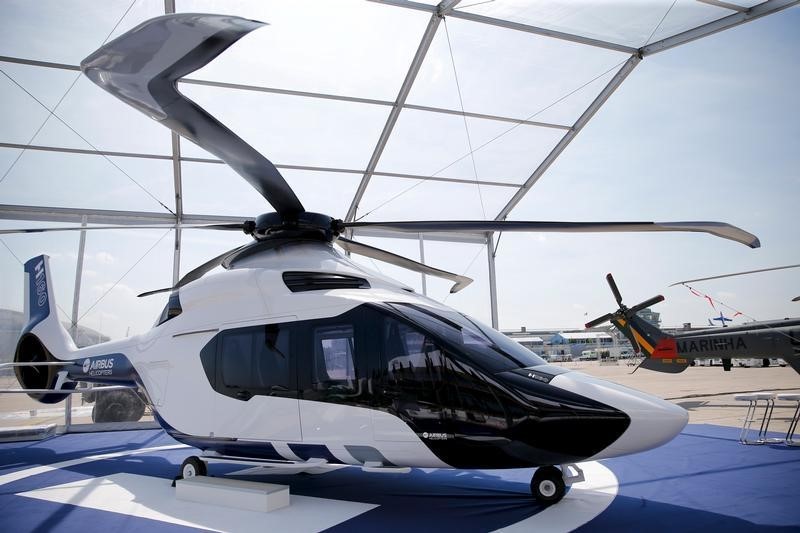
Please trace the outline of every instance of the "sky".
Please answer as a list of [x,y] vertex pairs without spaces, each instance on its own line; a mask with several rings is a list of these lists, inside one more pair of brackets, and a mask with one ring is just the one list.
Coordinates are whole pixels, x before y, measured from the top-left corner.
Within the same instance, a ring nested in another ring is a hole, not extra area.
[[[645,58],[508,217],[512,220],[713,220],[731,223],[758,235],[763,246],[758,250],[703,234],[502,234],[496,257],[500,329],[575,328],[615,307],[603,276],[612,271],[628,306],[660,293],[667,299],[656,307],[665,325],[704,324],[721,311],[740,322],[800,315],[798,269],[691,284],[698,296],[674,281],[800,263],[800,225],[796,216],[800,189],[800,31],[800,8],[796,7]],[[309,2],[301,17],[293,2],[177,1],[178,11],[223,12],[269,21],[196,74],[194,78],[351,96],[386,102],[394,101],[430,16],[415,11],[355,1]],[[570,126],[628,56],[451,18],[441,24],[408,98],[408,103],[511,117]],[[506,184],[523,182],[564,133],[560,130],[404,109],[376,170],[497,182],[491,187],[373,176],[358,212],[365,220],[492,219],[515,191]],[[170,133],[73,72],[0,62],[0,142],[170,155]],[[181,89],[277,164],[365,169],[391,107],[181,84]],[[0,203],[166,212],[158,203],[174,206],[172,169],[169,161],[0,149]],[[169,230],[122,230],[88,232],[80,296],[80,323],[116,338],[148,330],[166,299],[161,295],[140,300],[135,294],[171,284],[174,234]],[[0,3],[0,55],[76,65],[105,40],[164,10],[161,0],[31,3],[13,0]],[[719,9],[688,0],[635,2],[528,2],[500,0],[468,10],[638,46],[719,16]],[[57,300],[66,318],[71,312],[79,234],[4,235],[0,244],[0,308],[22,309],[22,262],[43,252],[50,255]],[[227,167],[218,164],[183,163],[184,212],[252,217],[272,209]],[[452,296],[449,281],[427,278],[428,295],[489,323],[490,317],[487,253],[483,245],[425,241],[426,263],[475,278],[473,285]],[[343,218],[362,175],[287,170],[282,172],[307,209]],[[181,273],[249,239],[245,235],[184,230]],[[419,260],[418,241],[362,238],[366,242]],[[364,264],[421,290],[420,275],[366,259]],[[180,146],[185,157],[209,157],[203,150],[185,141]],[[55,224],[0,220],[0,228],[48,226]],[[43,105],[53,108],[64,123],[49,116]]]

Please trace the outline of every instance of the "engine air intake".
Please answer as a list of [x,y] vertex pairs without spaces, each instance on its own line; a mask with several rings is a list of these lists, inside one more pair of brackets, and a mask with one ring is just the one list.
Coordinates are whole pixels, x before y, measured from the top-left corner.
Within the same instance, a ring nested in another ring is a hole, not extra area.
[[289,290],[293,292],[301,292],[319,290],[344,289],[366,289],[370,288],[369,282],[365,279],[353,276],[333,273],[317,272],[307,272],[287,271],[282,274],[283,281]]

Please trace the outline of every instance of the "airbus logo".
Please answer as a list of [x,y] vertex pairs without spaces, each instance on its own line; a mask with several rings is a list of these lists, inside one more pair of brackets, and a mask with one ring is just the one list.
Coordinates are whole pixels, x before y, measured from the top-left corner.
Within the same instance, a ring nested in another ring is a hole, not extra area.
[[88,358],[83,362],[83,372],[88,375],[93,377],[100,376],[109,376],[113,374],[114,360],[113,358],[96,359],[92,360]]

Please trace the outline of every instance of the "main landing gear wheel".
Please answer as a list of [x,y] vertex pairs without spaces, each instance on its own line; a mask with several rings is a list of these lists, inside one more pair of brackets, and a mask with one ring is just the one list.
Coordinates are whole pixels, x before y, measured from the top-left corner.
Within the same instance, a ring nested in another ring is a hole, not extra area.
[[554,466],[544,466],[538,468],[534,474],[531,483],[531,490],[532,494],[537,501],[545,505],[551,505],[561,500],[566,493],[566,487],[561,470]]
[[186,479],[194,477],[207,475],[207,465],[196,456],[191,456],[184,460],[181,466],[179,478]]

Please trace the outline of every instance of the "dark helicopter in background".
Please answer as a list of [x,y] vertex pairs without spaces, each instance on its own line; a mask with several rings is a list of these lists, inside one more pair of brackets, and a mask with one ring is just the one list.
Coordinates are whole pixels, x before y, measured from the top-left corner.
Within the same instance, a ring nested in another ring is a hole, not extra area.
[[[621,295],[612,275],[608,274],[606,278],[619,307],[617,311],[602,316],[585,324],[587,329],[609,321],[627,337],[637,353],[643,353],[645,358],[640,367],[670,374],[682,372],[696,360],[713,358],[722,360],[724,370],[729,371],[732,367],[731,359],[742,358],[762,359],[768,367],[770,358],[780,358],[800,374],[800,318],[789,318],[751,322],[743,325],[719,327],[703,330],[669,334],[638,316],[638,312],[664,300],[660,294],[630,308],[623,305]],[[679,282],[674,285],[718,277]]]

